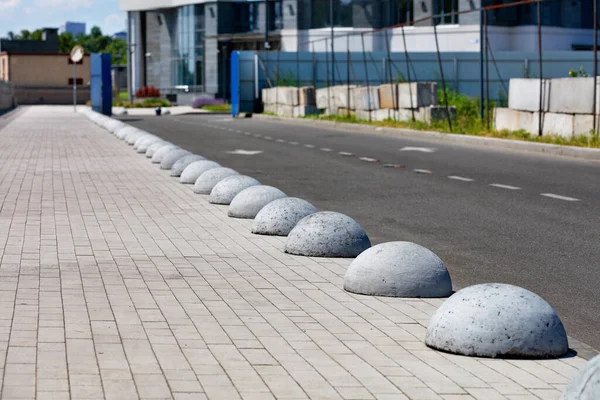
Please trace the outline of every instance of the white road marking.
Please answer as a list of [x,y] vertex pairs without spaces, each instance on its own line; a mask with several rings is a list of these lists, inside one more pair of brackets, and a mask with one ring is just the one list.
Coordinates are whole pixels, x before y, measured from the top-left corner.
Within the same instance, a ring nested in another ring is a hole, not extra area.
[[236,133],[242,133],[242,131],[240,130],[236,130]]
[[554,194],[550,193],[541,193],[541,196],[543,196],[556,199],[573,202],[580,201],[580,199],[564,196]]
[[421,174],[431,174],[433,173],[429,170],[423,169],[414,169],[413,172]]
[[374,158],[368,157],[361,157],[358,159],[365,162],[374,163],[378,163],[379,161],[379,160]]
[[245,155],[255,155],[263,153],[263,151],[257,151],[259,150],[253,151],[249,150],[237,149],[233,151],[227,151],[228,154]]
[[263,138],[266,140],[273,140],[273,138],[269,136],[264,136]]
[[311,144],[305,144],[304,147],[309,148],[315,148],[315,146]]
[[412,151],[417,152],[432,153],[436,151],[436,149],[435,148],[417,147],[405,147],[400,150],[401,151]]
[[286,141],[282,139],[276,139],[276,142],[281,143],[285,143]]
[[499,184],[491,184],[489,185],[493,187],[500,188],[510,190],[520,190],[521,188],[519,187],[507,185]]
[[344,156],[354,156],[354,153],[346,152],[340,152],[337,154]]
[[249,132],[243,132],[243,134],[248,136],[253,135]]
[[253,136],[259,138],[263,136],[260,134],[253,134]]
[[293,145],[297,145],[300,143],[293,141],[291,142],[289,142],[289,144]]
[[451,179],[466,182],[472,182],[475,180],[473,179],[467,178],[459,176],[448,176],[449,179]]
[[326,152],[332,152],[333,150],[329,148],[322,148],[319,150]]

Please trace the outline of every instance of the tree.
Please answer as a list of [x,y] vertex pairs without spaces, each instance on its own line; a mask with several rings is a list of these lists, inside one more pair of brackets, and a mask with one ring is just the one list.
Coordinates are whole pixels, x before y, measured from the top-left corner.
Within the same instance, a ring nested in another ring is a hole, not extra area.
[[30,31],[25,29],[26,30],[22,30],[21,33],[19,37],[20,40],[29,40],[31,39],[31,35]]
[[30,40],[42,40],[42,31],[41,29],[37,29],[31,33]]
[[15,40],[15,35],[13,31],[9,31],[8,34],[8,39],[11,40]]

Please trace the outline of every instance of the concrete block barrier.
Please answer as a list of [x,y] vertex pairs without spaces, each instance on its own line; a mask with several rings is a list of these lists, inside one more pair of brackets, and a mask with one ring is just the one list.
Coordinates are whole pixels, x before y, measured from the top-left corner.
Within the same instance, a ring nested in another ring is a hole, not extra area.
[[[572,78],[568,78],[554,78],[550,80],[550,91],[548,111],[555,113],[578,114],[592,114],[594,109],[593,105],[594,89],[594,77],[584,77]],[[597,101],[596,110],[598,110],[600,106]],[[598,101],[600,94],[596,93]]]
[[164,170],[170,170],[177,161],[191,154],[188,150],[178,149],[173,151],[172,151],[165,155],[161,161],[160,168]]
[[252,186],[260,185],[259,181],[251,177],[243,175],[233,175],[224,179],[214,186],[210,194],[209,201],[212,204],[229,205],[234,198],[243,190]]
[[538,131],[539,120],[538,117],[539,113],[527,111],[514,110],[509,108],[496,108],[494,111],[494,124],[497,130],[508,130],[513,131],[524,130],[531,133]]
[[316,114],[318,113],[318,109],[314,106],[310,105],[298,105],[300,106],[293,107],[292,110],[292,116],[296,118],[304,117],[310,115]]
[[361,226],[351,218],[343,214],[335,212],[317,212],[306,217],[299,221],[289,234],[285,246],[285,252],[296,255],[323,257],[355,257],[371,246],[370,240]]
[[593,358],[585,364],[585,366],[574,376],[566,387],[561,397],[561,400],[595,400],[600,399],[600,355]]
[[398,84],[398,107],[407,109],[429,107],[438,105],[438,100],[437,83],[433,82],[414,82],[410,83],[402,83]]
[[429,347],[443,351],[470,356],[485,357],[528,357],[551,358],[563,356],[568,352],[568,339],[562,322],[551,306],[539,296],[523,288],[505,284],[490,283],[471,286],[461,290],[453,295],[443,303],[432,317],[428,327],[425,342]]
[[298,88],[298,102],[300,106],[316,106],[315,88],[311,86],[306,86]]
[[152,163],[159,164],[161,163],[163,158],[169,153],[176,150],[180,150],[180,147],[172,144],[159,148],[152,157]]
[[239,175],[239,173],[233,169],[221,167],[216,167],[205,172],[200,175],[194,183],[193,192],[197,194],[203,194],[207,195],[210,194],[215,185],[224,179],[229,176],[235,175]]
[[208,160],[200,160],[191,163],[184,169],[180,176],[180,183],[185,184],[194,184],[201,175],[208,171],[212,169],[222,167],[218,163]]
[[180,177],[180,176],[187,166],[188,166],[192,163],[197,161],[206,160],[205,158],[199,155],[193,154],[184,157],[180,159],[172,166],[170,175],[174,177]]
[[[538,79],[512,78],[509,82],[509,108],[515,110],[535,112],[539,112],[540,108],[540,80]],[[542,111],[549,111],[550,84],[550,80],[544,79],[542,82]]]
[[228,211],[228,216],[235,218],[253,219],[263,207],[275,200],[287,197],[285,193],[275,187],[264,185],[257,185],[246,188],[236,195],[231,202]]
[[[356,110],[376,110],[380,108],[379,103],[379,92],[378,87],[360,87],[352,89],[352,97],[354,101],[354,105]],[[338,107],[346,107],[343,105],[338,105]]]
[[449,272],[440,258],[429,250],[417,244],[408,242],[390,242],[377,245],[361,253],[350,265],[346,273],[344,283],[344,290],[351,292],[361,294],[377,296],[431,298],[447,297],[452,294],[452,283]]
[[290,197],[286,197],[271,202],[261,209],[255,217],[252,228],[252,233],[264,235],[287,236],[301,219],[318,211],[312,204],[302,199]]

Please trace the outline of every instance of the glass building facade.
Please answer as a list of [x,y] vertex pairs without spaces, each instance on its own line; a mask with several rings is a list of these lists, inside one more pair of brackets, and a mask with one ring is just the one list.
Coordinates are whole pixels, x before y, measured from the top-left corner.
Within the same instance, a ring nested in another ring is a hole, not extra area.
[[196,5],[190,5],[177,8],[174,33],[172,40],[171,73],[171,82],[173,86],[181,86],[200,87],[204,86],[203,77],[204,47],[205,22],[204,15],[204,5],[200,4]]

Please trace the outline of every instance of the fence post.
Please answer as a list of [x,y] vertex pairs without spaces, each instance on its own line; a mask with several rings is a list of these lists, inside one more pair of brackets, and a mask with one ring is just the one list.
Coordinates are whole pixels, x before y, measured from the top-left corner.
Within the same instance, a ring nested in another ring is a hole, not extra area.
[[[364,35],[365,34],[361,33],[361,40],[362,46],[363,60],[365,71],[365,75],[367,87],[367,91],[368,105],[369,108],[368,113],[369,117],[369,121],[371,121],[371,112],[370,108],[371,104],[370,87],[369,75],[368,70],[368,66],[366,58],[364,39]],[[350,102],[350,99],[348,99],[348,102]]]
[[438,64],[440,69],[440,73],[442,81],[443,91],[444,95],[447,118],[448,123],[450,132],[452,132],[452,126],[451,117],[449,112],[448,97],[446,86],[441,58],[438,39],[437,34],[437,29],[435,23],[433,26],[436,47],[436,51],[438,60]]
[[542,116],[543,112],[543,69],[542,50],[541,19],[541,3],[539,0],[537,3],[538,35],[538,51],[540,80],[539,93],[539,105],[538,128],[538,135],[542,137],[543,131],[543,126],[542,128],[543,118]]

